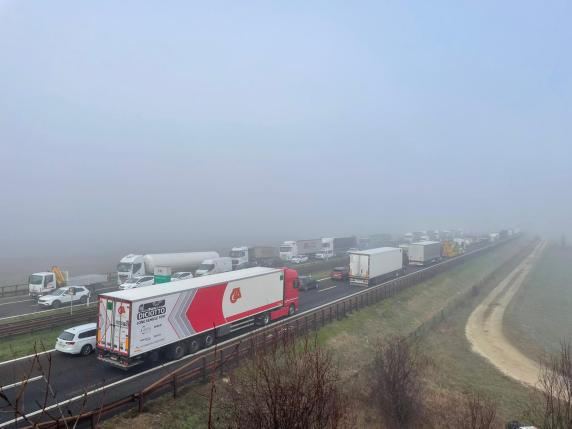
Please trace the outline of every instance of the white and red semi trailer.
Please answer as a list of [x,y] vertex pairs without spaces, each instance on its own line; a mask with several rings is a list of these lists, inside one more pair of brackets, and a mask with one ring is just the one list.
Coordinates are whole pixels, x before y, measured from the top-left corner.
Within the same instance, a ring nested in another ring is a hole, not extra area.
[[100,294],[97,337],[98,360],[126,369],[148,360],[156,360],[162,355],[171,359],[178,359],[185,355],[213,345],[216,339],[256,324],[262,326],[280,317],[293,315],[298,309],[298,275],[295,270],[284,268],[279,269],[260,267],[246,269],[122,291]]

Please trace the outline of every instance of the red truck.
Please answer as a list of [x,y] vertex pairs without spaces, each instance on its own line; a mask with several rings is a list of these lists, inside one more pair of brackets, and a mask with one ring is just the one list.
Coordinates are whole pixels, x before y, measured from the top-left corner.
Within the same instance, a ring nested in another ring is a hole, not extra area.
[[217,339],[236,331],[255,325],[263,326],[280,317],[293,315],[298,309],[298,274],[294,269],[255,267],[180,281],[103,294],[99,295],[99,305],[97,335],[98,359],[119,368],[128,369],[147,360],[156,361],[162,355],[170,359],[178,359],[189,353],[194,353],[202,348],[212,346]]

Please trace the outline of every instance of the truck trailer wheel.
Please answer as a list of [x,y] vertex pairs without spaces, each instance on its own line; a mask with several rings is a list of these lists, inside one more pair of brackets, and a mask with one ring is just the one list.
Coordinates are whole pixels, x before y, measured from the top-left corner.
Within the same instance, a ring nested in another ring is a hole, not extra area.
[[198,338],[194,338],[189,341],[189,351],[192,355],[193,354],[199,351],[201,347],[201,344]]
[[177,360],[182,358],[185,354],[185,347],[183,343],[176,343],[172,345],[171,345],[168,352],[169,359],[173,360]]
[[204,341],[204,347],[207,348],[211,347],[214,343],[215,342],[215,338],[214,333],[209,333],[205,335],[204,338],[203,343]]
[[269,313],[265,313],[259,317],[257,321],[260,326],[265,326],[269,324],[270,320],[270,315]]

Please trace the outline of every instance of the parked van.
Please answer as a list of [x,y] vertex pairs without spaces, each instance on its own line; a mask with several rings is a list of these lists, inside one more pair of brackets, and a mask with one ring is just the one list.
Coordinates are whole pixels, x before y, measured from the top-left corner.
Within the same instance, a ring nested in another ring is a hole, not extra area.
[[227,272],[232,270],[232,258],[228,257],[218,257],[220,258],[207,259],[203,261],[196,271],[195,274],[196,277],[207,275]]

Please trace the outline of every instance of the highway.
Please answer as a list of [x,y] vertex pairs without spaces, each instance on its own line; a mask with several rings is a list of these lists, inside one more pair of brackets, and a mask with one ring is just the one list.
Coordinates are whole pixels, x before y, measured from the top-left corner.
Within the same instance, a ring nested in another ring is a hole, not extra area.
[[[35,364],[33,358],[25,358],[0,364],[0,383],[9,401],[14,402],[20,395],[21,410],[29,414],[40,413],[43,407],[52,408],[52,414],[59,415],[58,409],[64,401],[72,400],[71,408],[76,412],[80,411],[84,393],[89,393],[89,407],[97,407],[101,401],[108,402],[123,397],[141,389],[187,361],[191,356],[187,356],[179,361],[156,364],[141,364],[128,372],[100,363],[94,354],[87,357],[70,356],[56,352],[41,354]],[[318,290],[300,291],[300,313],[358,292],[363,288],[349,286],[346,281],[333,281],[328,278],[320,281]],[[5,399],[0,399],[0,428],[13,426],[14,419],[13,410]],[[50,373],[49,387],[54,394],[45,399],[48,384],[44,374]],[[424,268],[422,267],[408,267],[407,275]],[[98,390],[105,386],[103,396]],[[21,383],[26,379],[30,380],[27,385]],[[18,426],[26,426],[23,420]],[[25,390],[25,395],[20,394]]]

